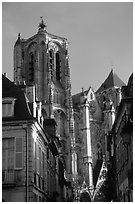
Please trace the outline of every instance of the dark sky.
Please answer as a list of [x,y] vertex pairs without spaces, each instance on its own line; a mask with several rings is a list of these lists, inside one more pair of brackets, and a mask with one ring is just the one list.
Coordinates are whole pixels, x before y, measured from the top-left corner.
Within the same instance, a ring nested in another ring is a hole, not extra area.
[[85,2],[40,2],[42,3],[34,2],[3,2],[2,5],[2,72],[7,72],[9,80],[13,80],[13,49],[18,33],[21,33],[21,37],[26,39],[37,33],[40,20],[40,16],[42,16],[47,25],[47,32],[67,38],[69,43],[69,61],[71,72],[72,93],[74,94],[81,91],[82,87],[87,90],[91,85],[95,91],[98,89],[101,84],[106,78],[113,67],[115,73],[116,73],[126,84],[130,75],[133,71],[133,3],[127,2]]

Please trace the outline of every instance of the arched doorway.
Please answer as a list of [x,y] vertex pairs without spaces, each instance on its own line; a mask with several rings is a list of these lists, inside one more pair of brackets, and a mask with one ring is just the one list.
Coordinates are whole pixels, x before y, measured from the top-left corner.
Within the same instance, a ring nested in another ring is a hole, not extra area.
[[80,202],[91,202],[91,199],[89,193],[85,191],[86,192],[82,192],[80,196]]

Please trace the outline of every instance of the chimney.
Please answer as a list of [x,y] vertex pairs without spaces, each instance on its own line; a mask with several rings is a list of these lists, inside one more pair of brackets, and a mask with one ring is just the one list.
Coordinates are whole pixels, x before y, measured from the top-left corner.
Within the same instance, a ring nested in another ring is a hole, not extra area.
[[7,74],[8,73],[4,72],[4,76],[7,78]]

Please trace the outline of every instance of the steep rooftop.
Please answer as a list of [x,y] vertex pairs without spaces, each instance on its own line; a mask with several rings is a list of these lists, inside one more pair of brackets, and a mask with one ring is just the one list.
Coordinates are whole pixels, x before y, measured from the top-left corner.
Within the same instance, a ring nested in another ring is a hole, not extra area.
[[10,118],[7,118],[9,117],[2,119],[5,120],[22,120],[31,119],[33,118],[28,105],[26,97],[23,91],[17,86],[7,78],[3,75],[2,76],[2,98],[9,97],[15,98],[17,100],[15,100],[14,117]]
[[125,86],[125,83],[116,75],[118,74],[113,73],[113,70],[111,70],[111,71],[106,79],[99,88],[96,92],[97,93],[99,93],[109,88],[116,87],[120,87]]

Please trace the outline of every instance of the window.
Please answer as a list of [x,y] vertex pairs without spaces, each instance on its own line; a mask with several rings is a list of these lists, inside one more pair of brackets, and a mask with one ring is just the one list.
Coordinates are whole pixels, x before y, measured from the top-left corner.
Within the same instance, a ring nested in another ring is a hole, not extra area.
[[39,164],[40,160],[39,159],[39,146],[36,142],[36,169],[38,174],[40,172],[40,168]]
[[38,195],[34,193],[33,192],[34,196],[34,202],[38,202]]
[[15,99],[14,98],[10,98],[6,97],[8,98],[3,98],[2,101],[2,117],[13,117],[14,115],[14,107]]
[[41,176],[41,165],[42,167],[41,162],[42,164],[41,157],[42,157],[41,152],[41,148],[39,146],[39,173]]
[[49,148],[47,148],[47,159],[49,159]]
[[49,50],[49,64],[50,68],[51,80],[53,77],[53,59],[54,61],[53,54],[53,50]]
[[41,146],[40,148],[39,144],[34,141],[33,142],[33,161],[34,165],[33,163],[34,176],[33,174],[34,178],[34,184],[38,186],[39,188],[43,189],[45,187],[44,182],[45,179],[46,181],[46,162],[47,162],[45,158],[45,152],[43,152]]
[[13,168],[19,169],[23,167],[23,148],[22,144],[23,145],[22,141],[23,141],[21,137],[19,138],[15,138],[17,139],[11,138],[6,138],[2,139],[2,158],[3,162],[2,164],[3,170],[6,169],[15,169]]
[[22,153],[23,149],[22,144],[22,138],[3,138],[2,141],[2,173],[2,177],[4,184],[5,182],[10,183],[11,181],[11,183],[15,181],[14,178],[14,169],[19,169],[23,167],[22,159],[23,157]]
[[36,143],[37,142],[33,141],[33,170],[36,171]]
[[34,183],[36,186],[36,173],[34,171]]
[[43,162],[44,162],[43,158],[44,160],[44,152],[42,150],[41,155],[41,175],[43,178],[44,167]]
[[43,108],[42,111],[42,115],[45,120],[47,117],[47,113]]
[[17,169],[19,169],[23,167],[23,148],[22,144],[23,146],[22,138],[16,138],[16,152],[15,167]]
[[2,139],[2,169],[5,170],[10,169],[14,169],[14,138],[9,138],[7,139]]
[[91,100],[93,100],[93,94],[92,93],[90,94]]
[[32,53],[30,53],[29,60],[29,68],[28,79],[30,83],[34,81],[34,54]]
[[45,59],[44,61],[45,56],[44,51],[42,51],[41,56],[41,63],[42,61],[41,68],[41,72],[44,73]]
[[57,51],[56,56],[56,80],[60,80],[61,79],[61,75],[60,64],[60,55]]
[[42,197],[39,196],[39,202],[42,202]]

